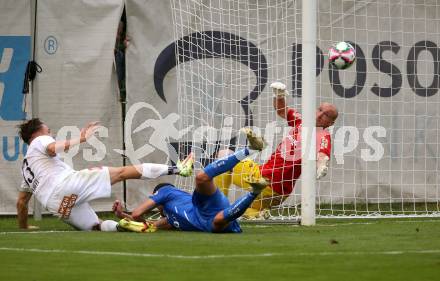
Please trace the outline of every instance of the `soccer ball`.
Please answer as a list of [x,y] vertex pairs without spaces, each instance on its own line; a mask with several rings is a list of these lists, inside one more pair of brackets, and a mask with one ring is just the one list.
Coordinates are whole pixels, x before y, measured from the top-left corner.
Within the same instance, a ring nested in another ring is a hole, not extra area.
[[329,63],[338,69],[345,69],[349,67],[354,63],[356,56],[355,50],[353,46],[346,42],[341,42],[337,43],[330,48],[328,54]]

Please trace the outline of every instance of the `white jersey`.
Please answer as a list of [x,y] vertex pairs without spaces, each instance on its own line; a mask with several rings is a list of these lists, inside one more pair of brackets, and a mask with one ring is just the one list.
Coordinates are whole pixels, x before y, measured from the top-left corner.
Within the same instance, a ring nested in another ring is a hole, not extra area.
[[69,175],[75,171],[71,167],[64,163],[58,156],[52,157],[47,153],[47,146],[56,141],[50,136],[44,135],[46,136],[40,136],[34,139],[29,146],[25,157],[23,161],[22,169],[22,173],[24,180],[36,197],[40,203],[46,206],[47,201],[57,185]]

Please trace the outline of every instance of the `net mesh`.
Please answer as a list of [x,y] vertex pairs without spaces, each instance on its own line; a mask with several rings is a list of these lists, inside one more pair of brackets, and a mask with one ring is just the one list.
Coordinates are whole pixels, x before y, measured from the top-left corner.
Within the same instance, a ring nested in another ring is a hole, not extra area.
[[[340,114],[334,126],[329,128],[332,138],[332,156],[328,175],[317,183],[317,217],[439,215],[439,209],[439,78],[439,45],[440,7],[437,1],[352,1],[318,1],[317,76],[317,103],[330,102],[336,105]],[[266,1],[216,0],[206,1],[184,0],[171,0],[176,45],[178,93],[178,113],[181,117],[180,129],[191,128],[186,140],[179,143],[179,153],[183,155],[194,150],[197,160],[196,169],[201,169],[217,157],[220,150],[242,148],[247,142],[239,132],[242,127],[253,126],[255,132],[265,137],[269,147],[252,159],[258,164],[264,163],[289,131],[286,121],[276,116],[272,103],[271,81],[281,81],[287,85],[289,92],[286,104],[301,111],[301,87],[301,3],[297,1],[270,0]],[[276,219],[289,219],[299,215],[300,206],[301,182],[299,177],[292,193],[285,201],[273,193],[269,210],[261,213],[262,217]],[[325,56],[329,47],[340,40],[350,42],[356,49],[356,62],[351,68],[337,71],[329,66]],[[230,200],[235,200],[245,191],[233,182],[227,192]],[[179,180],[179,185],[188,190],[193,190],[193,179]],[[222,179],[224,187],[229,183],[227,177]]]

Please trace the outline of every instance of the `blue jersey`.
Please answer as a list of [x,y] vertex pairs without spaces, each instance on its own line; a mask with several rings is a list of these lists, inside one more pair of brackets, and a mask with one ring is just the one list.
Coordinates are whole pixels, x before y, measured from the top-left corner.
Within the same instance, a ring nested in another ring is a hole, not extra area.
[[[215,216],[230,205],[228,199],[218,189],[213,195],[209,196],[203,195],[195,191],[192,195],[171,185],[160,188],[155,194],[149,197],[157,204],[163,206],[163,210],[170,224],[177,229],[185,231],[195,231],[212,232],[212,223]],[[241,232],[241,229],[237,221],[233,221],[221,232]]]

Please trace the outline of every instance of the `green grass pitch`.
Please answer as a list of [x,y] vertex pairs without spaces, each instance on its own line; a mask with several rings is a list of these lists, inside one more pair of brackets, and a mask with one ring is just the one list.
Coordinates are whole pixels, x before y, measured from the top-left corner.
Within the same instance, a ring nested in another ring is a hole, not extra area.
[[40,232],[17,232],[15,218],[0,218],[0,280],[4,281],[97,280],[109,281],[144,280],[226,280],[321,280],[326,281],[357,280],[412,280],[416,281],[440,280],[440,219],[430,218],[364,220],[319,220],[315,227],[304,227],[293,225],[243,225],[243,234],[216,234],[177,232],[159,232],[146,234],[122,233],[78,232],[54,218],[46,218],[39,222],[30,222],[41,226]]

